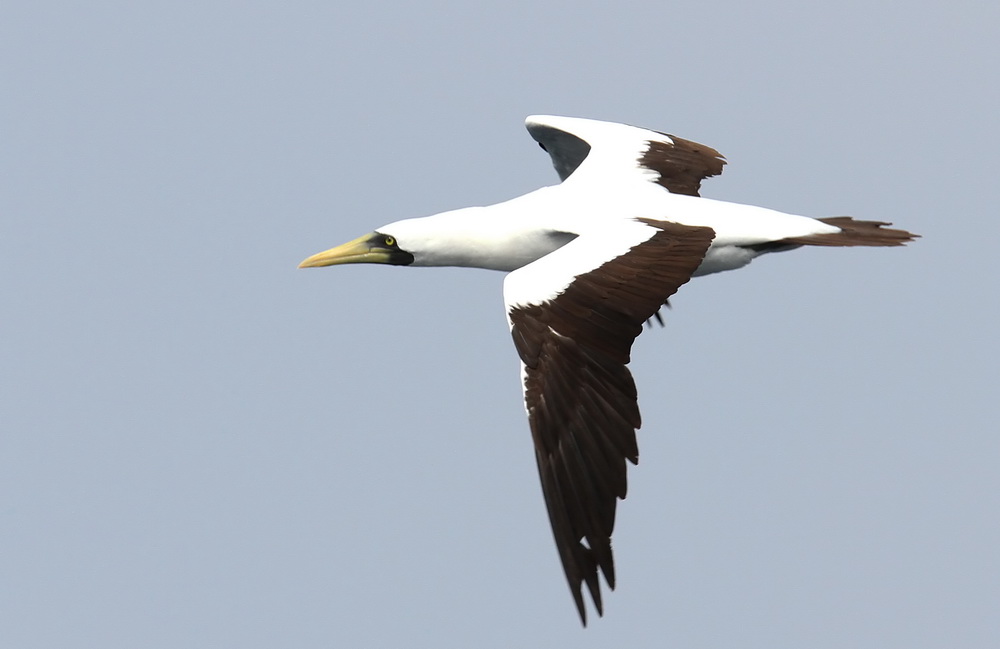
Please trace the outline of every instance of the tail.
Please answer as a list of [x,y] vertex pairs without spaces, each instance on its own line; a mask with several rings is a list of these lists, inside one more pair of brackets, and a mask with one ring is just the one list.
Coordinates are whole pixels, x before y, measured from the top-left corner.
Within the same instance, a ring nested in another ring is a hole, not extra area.
[[883,222],[856,220],[851,217],[841,216],[816,219],[824,223],[840,228],[840,232],[819,234],[783,239],[780,243],[791,245],[838,246],[902,246],[920,236],[903,230],[884,227],[892,224]]

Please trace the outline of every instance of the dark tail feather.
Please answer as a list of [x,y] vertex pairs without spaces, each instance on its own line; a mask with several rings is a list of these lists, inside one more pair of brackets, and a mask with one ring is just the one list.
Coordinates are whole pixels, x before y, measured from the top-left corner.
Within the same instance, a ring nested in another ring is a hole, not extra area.
[[851,217],[841,216],[816,219],[824,223],[840,228],[840,232],[804,236],[785,239],[780,242],[795,245],[836,246],[902,246],[920,236],[899,229],[892,229],[884,227],[892,224],[883,222],[856,220]]

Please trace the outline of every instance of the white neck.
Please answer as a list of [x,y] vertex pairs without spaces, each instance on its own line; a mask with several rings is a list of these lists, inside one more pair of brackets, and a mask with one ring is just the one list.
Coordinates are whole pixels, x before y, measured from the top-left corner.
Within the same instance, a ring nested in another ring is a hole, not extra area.
[[395,237],[400,248],[414,255],[413,266],[458,266],[510,271],[530,263],[567,243],[574,236],[541,227],[532,227],[532,222],[538,222],[531,210],[524,209],[530,194],[514,200],[486,207],[474,207],[445,212],[426,217],[404,220],[388,224],[377,230],[381,233]]

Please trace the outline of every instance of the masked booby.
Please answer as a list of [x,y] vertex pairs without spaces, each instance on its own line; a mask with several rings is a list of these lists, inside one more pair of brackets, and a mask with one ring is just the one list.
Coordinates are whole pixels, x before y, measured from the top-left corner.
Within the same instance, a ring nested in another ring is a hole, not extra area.
[[715,149],[660,132],[614,123],[570,117],[532,116],[525,120],[528,132],[549,155],[562,182],[495,205],[467,208],[387,224],[357,239],[305,259],[300,268],[353,263],[472,267],[507,271],[503,290],[509,327],[520,360],[523,393],[545,501],[558,551],[582,624],[587,625],[582,585],[586,585],[598,615],[603,614],[599,572],[611,590],[616,586],[611,540],[618,500],[626,497],[626,463],[639,461],[635,432],[640,426],[636,387],[627,366],[633,341],[668,298],[692,277],[739,268],[761,255],[806,246],[899,246],[918,236],[880,222],[841,217],[815,219],[747,205],[700,198],[701,180],[721,173],[725,160]]

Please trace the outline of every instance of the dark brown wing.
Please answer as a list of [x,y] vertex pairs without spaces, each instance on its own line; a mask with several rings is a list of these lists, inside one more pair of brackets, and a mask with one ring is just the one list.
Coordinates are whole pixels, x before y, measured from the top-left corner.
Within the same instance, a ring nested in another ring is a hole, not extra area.
[[[644,221],[658,230],[651,238],[592,271],[579,275],[561,294],[538,304],[511,307],[509,314],[515,346],[524,365],[525,398],[544,496],[558,551],[583,624],[586,620],[581,584],[585,581],[599,615],[603,613],[598,573],[602,571],[609,588],[616,586],[611,544],[617,501],[626,497],[626,459],[636,464],[638,455],[635,431],[641,425],[635,385],[627,367],[631,346],[645,322],[694,273],[714,237],[713,229],[653,221]],[[585,244],[581,238],[568,245]]]
[[719,152],[710,147],[670,135],[664,134],[671,140],[672,144],[660,141],[650,140],[648,149],[639,160],[640,165],[659,174],[659,178],[656,182],[673,193],[699,196],[700,184],[703,179],[720,174],[726,162]]

